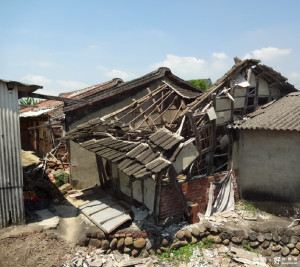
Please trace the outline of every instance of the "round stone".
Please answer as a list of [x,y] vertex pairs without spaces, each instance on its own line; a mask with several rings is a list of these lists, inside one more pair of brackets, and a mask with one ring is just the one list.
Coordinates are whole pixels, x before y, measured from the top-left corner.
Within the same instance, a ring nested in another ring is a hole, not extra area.
[[296,246],[294,244],[290,243],[288,245],[287,243],[287,247],[290,249],[292,249]]
[[133,257],[137,257],[139,255],[139,251],[135,249],[134,248],[131,252],[131,254]]
[[178,239],[182,239],[184,236],[184,232],[181,230],[180,229],[177,233],[177,237]]
[[271,250],[272,248],[272,251],[277,252],[281,250],[281,246],[277,245],[276,246],[272,246]]
[[272,239],[272,233],[265,233],[265,236],[266,240],[271,241]]
[[259,242],[263,242],[265,240],[265,236],[263,234],[259,234],[257,237],[257,239]]
[[161,243],[163,247],[164,246],[167,246],[169,244],[169,240],[165,238],[164,238]]
[[133,243],[133,238],[131,237],[126,237],[125,240],[125,245],[128,246],[132,245]]
[[264,249],[269,247],[270,243],[270,242],[266,240],[262,243],[261,247],[262,245],[262,249],[263,247]]
[[113,238],[110,244],[110,248],[113,250],[116,249],[118,240],[116,239],[118,238]]
[[281,253],[283,256],[287,256],[290,252],[289,248],[287,247],[283,247],[281,251]]
[[192,245],[193,244],[197,243],[197,237],[196,239],[193,235],[191,241]]
[[110,247],[110,242],[108,240],[104,239],[103,241],[102,239],[102,243],[101,248],[104,250],[108,250]]
[[159,249],[157,249],[156,252],[158,255],[161,255],[162,253],[163,252]]
[[243,242],[243,237],[232,237],[231,241],[236,244],[241,244],[242,240]]
[[89,246],[97,248],[100,248],[101,246],[101,241],[97,239],[93,238],[91,238],[89,242]]
[[199,237],[200,233],[199,228],[198,230],[195,226],[193,229],[192,227],[192,235],[196,237]]
[[272,251],[268,250],[262,250],[262,256],[267,257],[268,257],[272,255]]
[[299,250],[295,248],[291,251],[291,255],[296,256],[300,255],[299,254]]
[[187,229],[185,229],[184,232],[184,237],[190,240],[192,237],[192,236],[191,232]]
[[257,233],[255,232],[252,232],[248,233],[249,238],[251,241],[255,241],[257,237]]
[[126,239],[122,238],[118,240],[117,245],[117,249],[120,250],[124,247],[124,244],[125,240]]
[[214,242],[218,244],[222,242],[221,238],[219,236],[215,236],[214,238]]
[[155,251],[152,249],[151,249],[148,251],[150,255],[155,255]]
[[300,242],[297,242],[295,248],[296,246],[296,249],[300,251]]
[[281,237],[281,242],[282,240],[283,244],[287,244],[290,243],[290,238],[288,236],[284,235]]
[[223,244],[227,246],[229,243],[230,242],[229,239],[224,239],[222,242]]
[[273,236],[273,240],[276,242],[278,242],[282,239],[281,238],[278,234],[274,234]]
[[259,246],[259,242],[257,241],[253,241],[249,243],[252,248],[255,248]]
[[292,236],[290,240],[290,241],[292,244],[296,244],[298,242],[299,238],[296,236]]
[[135,240],[133,244],[135,248],[136,248],[140,249],[144,247],[146,243],[146,240],[143,238],[139,238]]
[[129,247],[125,247],[124,249],[124,253],[128,253],[127,254],[131,252],[131,249]]

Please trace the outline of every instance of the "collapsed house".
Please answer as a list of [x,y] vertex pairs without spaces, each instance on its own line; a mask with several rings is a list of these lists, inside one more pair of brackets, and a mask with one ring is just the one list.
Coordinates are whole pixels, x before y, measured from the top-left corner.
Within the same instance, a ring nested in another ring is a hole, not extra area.
[[[90,120],[78,126],[67,133],[66,137],[71,143],[71,160],[75,153],[76,162],[71,169],[71,177],[73,186],[80,188],[90,186],[96,183],[111,191],[119,198],[125,199],[131,203],[138,203],[147,207],[154,215],[158,222],[169,218],[180,219],[184,214],[193,221],[199,211],[203,213],[209,208],[209,213],[220,207],[211,206],[219,190],[225,186],[232,187],[226,198],[237,198],[236,172],[226,172],[233,168],[232,159],[232,145],[235,138],[228,129],[228,125],[255,110],[259,106],[280,98],[296,90],[281,74],[255,60],[236,60],[236,64],[207,92],[201,93],[177,87],[166,82],[152,90],[148,88],[148,94],[132,101],[131,104],[107,115]],[[224,208],[227,204],[226,200],[220,205]],[[81,174],[73,176],[74,172]]]
[[[233,164],[238,173],[239,181],[239,191],[242,198],[253,201],[259,206],[264,202],[264,208],[271,212],[292,215],[299,214],[299,209],[300,197],[299,193],[300,183],[300,166],[299,162],[300,156],[300,125],[299,121],[300,115],[300,92],[295,92],[289,94],[277,101],[274,101],[245,116],[242,120],[236,121],[231,127],[238,138],[234,143],[233,148]],[[283,212],[277,203],[289,212]],[[278,208],[277,212],[274,207]]]
[[[124,83],[120,83],[116,86],[102,90],[91,96],[86,98],[90,103],[89,105],[82,103],[69,106],[65,108],[66,120],[66,129],[77,129],[81,123],[110,114],[117,110],[124,108],[141,99],[144,99],[153,93],[152,100],[146,100],[139,104],[137,108],[133,108],[136,115],[145,111],[145,116],[150,113],[152,117],[156,115],[162,110],[167,109],[163,116],[155,120],[154,124],[158,127],[165,125],[165,120],[172,124],[178,116],[180,111],[176,113],[175,109],[183,110],[185,106],[201,95],[201,90],[195,87],[187,82],[172,74],[168,68],[159,68],[159,69],[141,77]],[[71,156],[70,160],[73,186],[77,188],[85,188],[99,183],[99,177],[95,154],[83,148],[75,142],[70,139],[69,146]],[[160,86],[167,86],[168,89],[156,89]],[[139,116],[137,121],[131,122],[136,124],[143,117]],[[157,105],[150,101],[158,101]],[[84,157],[84,164],[81,163]],[[176,94],[176,99],[172,102]],[[165,103],[161,106],[160,102]]]
[[0,228],[5,227],[11,224],[20,224],[25,222],[23,195],[23,178],[21,156],[20,129],[18,109],[19,109],[18,100],[22,92],[32,92],[38,89],[42,88],[42,86],[26,84],[14,81],[2,80],[1,78],[0,83]]

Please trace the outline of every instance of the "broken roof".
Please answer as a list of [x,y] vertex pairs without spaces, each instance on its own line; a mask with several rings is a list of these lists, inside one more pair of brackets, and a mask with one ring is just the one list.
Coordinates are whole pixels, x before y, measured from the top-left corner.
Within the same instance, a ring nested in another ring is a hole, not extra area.
[[248,68],[252,68],[255,75],[260,77],[266,80],[269,84],[282,86],[287,93],[298,91],[293,85],[287,82],[287,79],[278,72],[267,66],[262,64],[259,64],[261,60],[251,59],[240,60],[236,57],[236,62],[231,69],[224,74],[221,78],[217,80],[211,88],[198,97],[190,104],[186,108],[181,115],[185,114],[190,110],[194,111],[201,106],[206,102],[210,100],[212,94],[217,92],[225,86],[234,78],[240,73]]
[[[92,101],[92,104],[112,98],[132,91],[142,86],[146,86],[151,83],[156,81],[161,78],[165,77],[169,79],[168,80],[169,85],[173,87],[178,93],[190,98],[195,98],[201,94],[201,90],[187,82],[172,74],[170,69],[165,67],[161,67],[154,71],[138,78],[124,83],[118,83],[117,86],[112,87],[105,90],[101,90],[95,94],[91,97],[86,97]],[[83,107],[87,105],[82,103],[80,104],[72,105],[65,108],[65,112],[72,111]]]
[[230,127],[238,129],[250,129],[255,130],[259,129],[270,130],[279,130],[300,131],[300,91],[291,93],[277,101],[272,102],[262,107],[254,112],[249,114],[242,120],[238,121]]
[[[142,139],[139,141],[128,141],[117,138],[103,132],[102,134],[104,138],[96,140],[95,138],[79,144],[84,148],[96,154],[117,164],[118,168],[127,175],[138,179],[147,176],[153,178],[153,175],[160,172],[170,165],[176,158],[183,146],[179,145],[184,141],[182,137],[164,128],[161,128],[155,133],[149,136],[148,140]],[[162,140],[162,136],[168,136],[168,141]]]

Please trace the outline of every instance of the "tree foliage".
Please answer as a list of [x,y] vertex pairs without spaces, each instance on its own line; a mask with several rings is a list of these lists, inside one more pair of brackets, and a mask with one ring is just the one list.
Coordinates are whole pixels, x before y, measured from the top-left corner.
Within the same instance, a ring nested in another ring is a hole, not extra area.
[[193,80],[189,80],[188,82],[193,85],[203,90],[208,90],[211,86],[211,84],[206,82],[208,81],[205,79],[195,79]]
[[25,98],[21,98],[19,101],[19,105],[21,109],[22,107],[23,106],[34,105],[38,103],[39,102],[38,100],[31,97],[27,97]]

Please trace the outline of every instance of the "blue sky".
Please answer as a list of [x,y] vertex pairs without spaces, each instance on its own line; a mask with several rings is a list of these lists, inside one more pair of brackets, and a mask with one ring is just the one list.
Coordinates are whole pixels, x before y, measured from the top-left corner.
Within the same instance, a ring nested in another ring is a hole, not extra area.
[[300,1],[296,0],[283,1],[273,0],[232,1],[228,0],[192,1],[162,0],[158,1],[112,0],[68,0],[34,1],[30,0],[8,1],[0,0],[0,35],[0,78],[44,85],[43,93],[56,95],[60,93],[79,89],[118,77],[126,81],[138,77],[154,70],[160,66],[168,66],[174,74],[184,79],[201,78],[210,78],[214,81],[223,75],[233,64],[233,57],[237,56],[241,58],[249,57],[261,59],[263,63],[282,73],[293,84],[300,89]]

